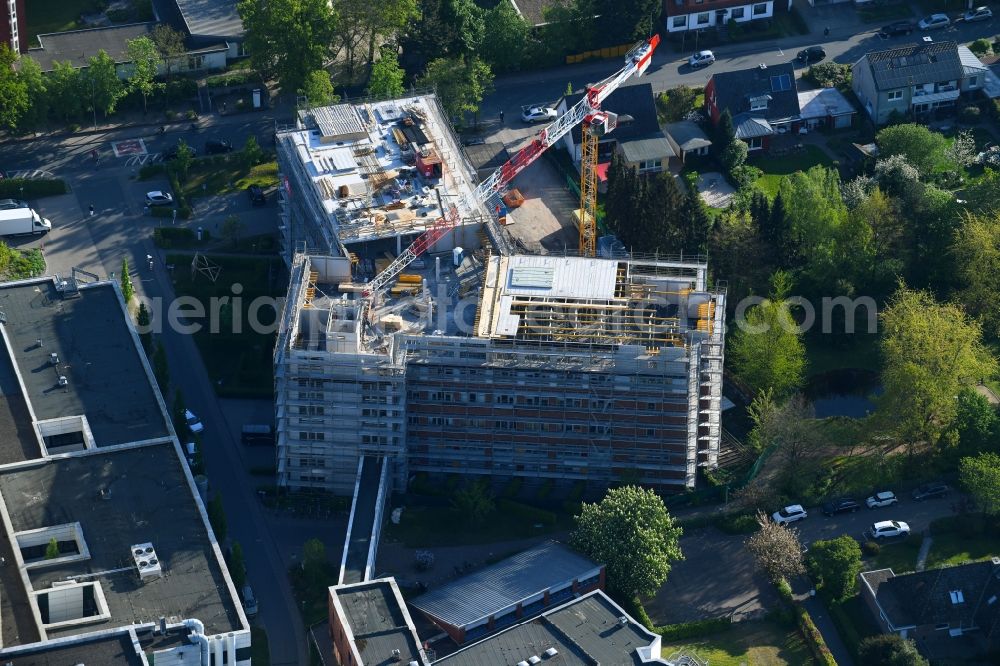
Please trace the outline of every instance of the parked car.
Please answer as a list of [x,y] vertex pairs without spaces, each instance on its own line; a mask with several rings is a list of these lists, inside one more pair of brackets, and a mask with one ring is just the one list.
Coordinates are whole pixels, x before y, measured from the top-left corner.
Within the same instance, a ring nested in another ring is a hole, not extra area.
[[918,22],[918,26],[920,30],[925,31],[944,28],[950,26],[951,22],[950,18],[946,14],[936,13],[925,17]]
[[257,444],[266,445],[273,445],[275,442],[274,435],[274,431],[271,425],[263,424],[246,424],[242,426],[241,439],[242,443],[246,445],[253,445]]
[[825,49],[821,46],[812,46],[798,52],[797,58],[800,62],[807,63],[817,62],[823,60],[826,56]]
[[205,145],[205,154],[209,155],[214,154],[221,154],[230,152],[233,150],[231,142],[225,139],[208,140]]
[[28,202],[17,199],[0,199],[0,210],[8,210],[22,208],[30,208]]
[[257,185],[251,185],[246,189],[252,206],[262,206],[266,205],[266,197],[262,188]]
[[992,18],[992,12],[990,8],[985,6],[981,6],[967,11],[961,17],[964,21],[969,22],[984,21]]
[[797,504],[787,506],[773,514],[772,518],[778,525],[783,525],[807,518],[807,512],[802,506]]
[[199,433],[204,430],[204,426],[196,416],[190,410],[185,409],[185,419],[188,427],[192,433]]
[[242,592],[244,610],[247,618],[254,618],[258,612],[258,604],[250,585],[244,585]]
[[827,502],[822,507],[822,512],[827,516],[832,516],[841,513],[852,513],[861,508],[861,504],[852,498],[840,498]]
[[145,196],[145,201],[146,205],[151,207],[160,206],[169,206],[173,204],[173,198],[171,194],[163,191],[149,191]]
[[950,491],[950,487],[944,483],[938,482],[931,482],[920,486],[912,492],[913,500],[920,501],[946,496]]
[[557,111],[553,108],[541,106],[524,107],[521,116],[522,121],[526,123],[534,123],[555,120],[557,117]]
[[710,50],[704,50],[690,56],[688,60],[688,65],[692,68],[698,68],[707,66],[713,64],[716,59],[713,52]]
[[910,21],[898,21],[882,27],[878,34],[883,37],[887,37],[903,35],[909,35],[916,29],[916,25]]
[[195,457],[197,452],[196,443],[194,442],[188,442],[185,447],[185,451],[187,460],[189,466],[193,466]]
[[873,524],[865,534],[867,538],[877,539],[901,536],[905,536],[910,533],[910,529],[907,523],[900,521],[881,521]]
[[869,497],[865,501],[868,508],[872,509],[882,507],[890,506],[898,503],[898,499],[892,491],[880,491]]

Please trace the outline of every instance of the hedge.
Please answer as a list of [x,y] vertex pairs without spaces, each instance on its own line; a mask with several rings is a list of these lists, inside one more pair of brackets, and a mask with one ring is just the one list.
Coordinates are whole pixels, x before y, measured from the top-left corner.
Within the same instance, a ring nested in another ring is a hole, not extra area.
[[673,641],[688,640],[713,635],[732,629],[732,622],[728,616],[663,626],[654,628],[653,631],[661,636],[664,640],[669,642]]
[[163,174],[166,171],[165,164],[161,163],[154,163],[152,164],[146,164],[140,167],[138,176],[140,180],[145,180],[157,175]]
[[[179,227],[158,227],[154,229],[153,236],[154,243],[157,247],[166,249],[190,247],[196,244],[196,235],[195,231],[189,228]],[[210,237],[207,230],[203,230],[203,241],[207,241]]]
[[837,666],[837,663],[825,642],[824,638],[816,626],[807,610],[801,606],[796,606],[796,612],[798,616],[799,626],[817,661],[824,666]]
[[33,179],[19,178],[0,180],[0,198],[19,198],[34,199],[49,196],[65,194],[68,190],[65,182],[61,179],[37,178]]
[[510,516],[515,517],[532,524],[540,523],[550,527],[555,525],[557,521],[556,513],[517,502],[507,498],[501,498],[496,501],[497,509]]

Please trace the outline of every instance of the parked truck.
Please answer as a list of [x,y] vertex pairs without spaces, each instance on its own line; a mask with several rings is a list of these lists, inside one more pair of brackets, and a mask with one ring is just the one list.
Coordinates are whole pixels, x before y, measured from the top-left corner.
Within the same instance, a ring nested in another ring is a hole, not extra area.
[[0,210],[0,236],[6,236],[48,233],[51,229],[51,223],[48,219],[42,218],[35,210],[28,208],[14,208],[16,209]]

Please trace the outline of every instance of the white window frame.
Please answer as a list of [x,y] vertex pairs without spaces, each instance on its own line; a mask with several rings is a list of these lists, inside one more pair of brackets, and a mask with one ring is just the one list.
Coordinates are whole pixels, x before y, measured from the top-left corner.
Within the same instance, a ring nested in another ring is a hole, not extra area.
[[897,90],[887,91],[887,101],[897,101],[903,99],[903,92],[902,88]]
[[739,20],[745,18],[745,7],[735,7],[730,10],[731,13],[729,18],[733,20]]
[[696,23],[698,26],[707,25],[709,24],[711,20],[709,12],[705,12],[697,14]]
[[687,26],[688,14],[681,15],[672,17],[672,28],[686,28]]
[[765,3],[757,3],[752,6],[752,16],[756,17],[757,16],[765,14],[768,12],[768,5],[765,1]]
[[763,137],[754,137],[747,140],[746,142],[750,151],[763,149]]

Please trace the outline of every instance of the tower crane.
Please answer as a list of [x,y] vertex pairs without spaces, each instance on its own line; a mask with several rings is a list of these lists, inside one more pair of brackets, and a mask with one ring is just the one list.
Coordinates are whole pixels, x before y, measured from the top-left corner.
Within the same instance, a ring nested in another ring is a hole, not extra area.
[[[593,140],[593,170],[596,181],[596,138],[610,123],[613,130],[614,121],[613,114],[601,111],[601,103],[615,90],[633,76],[640,76],[648,69],[654,52],[660,41],[659,35],[654,34],[650,39],[637,44],[626,54],[624,66],[614,74],[587,88],[581,100],[537,134],[534,139],[477,186],[463,202],[463,207],[470,208],[475,204],[485,204],[542,154],[581,122],[589,123]],[[458,207],[452,203],[446,213],[415,239],[407,249],[366,285],[363,295],[367,300],[378,294],[414,260],[459,224],[461,220]],[[592,223],[589,234],[592,256],[595,234]],[[581,218],[581,251],[583,247],[583,218]]]

